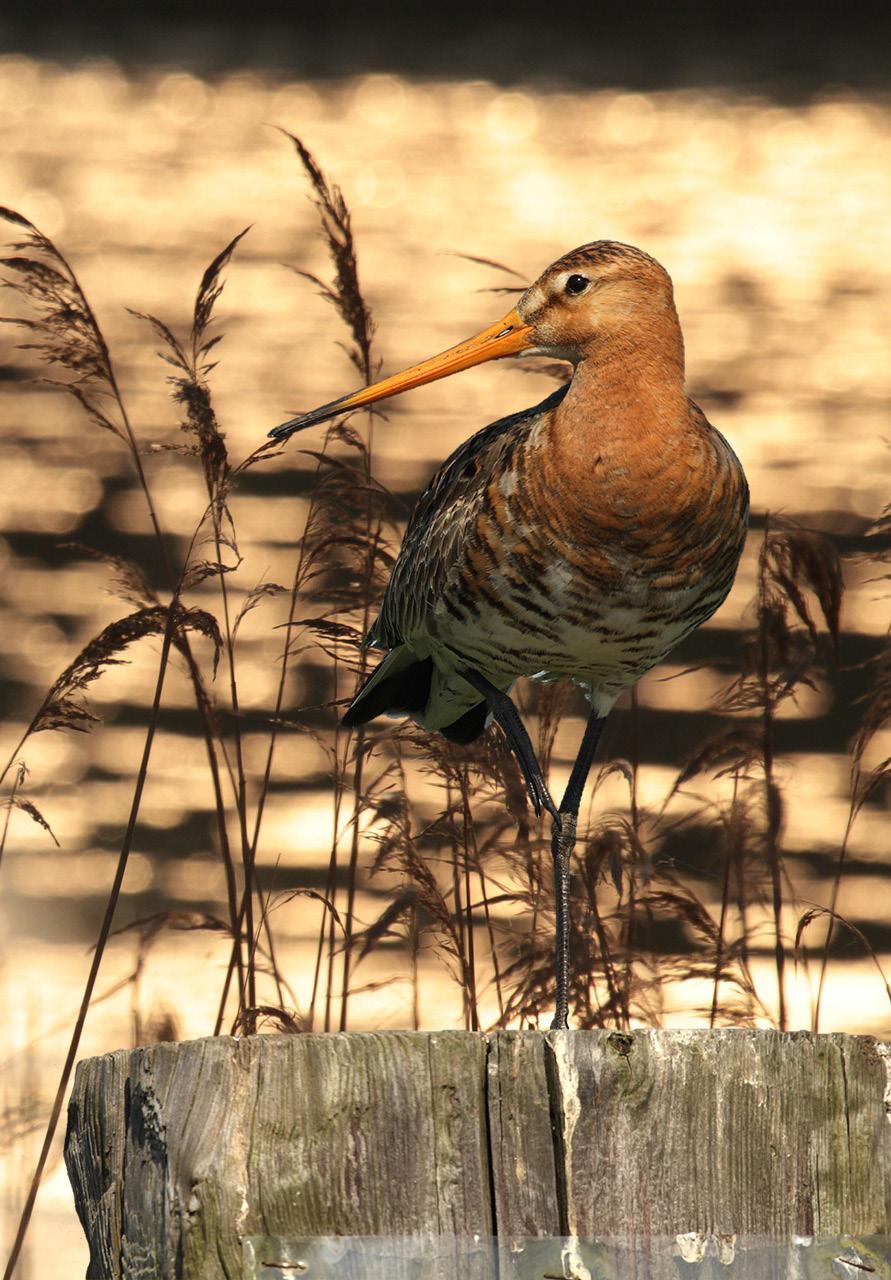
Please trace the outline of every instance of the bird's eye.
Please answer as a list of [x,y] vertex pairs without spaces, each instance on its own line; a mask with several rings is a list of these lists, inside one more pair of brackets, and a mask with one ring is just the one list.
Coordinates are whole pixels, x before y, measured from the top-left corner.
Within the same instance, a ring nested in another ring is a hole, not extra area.
[[590,282],[588,278],[579,274],[573,274],[568,277],[565,286],[565,292],[571,295],[577,295],[582,293],[586,289]]

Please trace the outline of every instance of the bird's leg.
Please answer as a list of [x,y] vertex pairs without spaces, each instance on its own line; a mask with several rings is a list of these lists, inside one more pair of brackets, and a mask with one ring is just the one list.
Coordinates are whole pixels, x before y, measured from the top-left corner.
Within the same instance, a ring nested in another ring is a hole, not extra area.
[[556,1005],[552,1029],[567,1029],[568,1023],[570,913],[570,881],[569,864],[575,845],[578,816],[585,785],[590,771],[605,719],[592,711],[589,717],[581,743],[560,808],[560,823],[555,822],[552,831],[552,854],[554,866],[556,929],[555,949],[556,989]]
[[540,815],[543,807],[550,813],[555,824],[559,827],[561,816],[549,791],[524,724],[512,699],[476,670],[468,668],[460,672],[461,676],[484,696],[493,716],[501,727],[513,751],[521,769],[536,815]]

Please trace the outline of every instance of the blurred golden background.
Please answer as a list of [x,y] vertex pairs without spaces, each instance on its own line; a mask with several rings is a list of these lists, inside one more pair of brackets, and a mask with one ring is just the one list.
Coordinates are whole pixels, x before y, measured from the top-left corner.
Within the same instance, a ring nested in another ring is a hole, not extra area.
[[[776,729],[789,944],[807,907],[827,905],[849,813],[852,741],[891,614],[869,529],[887,501],[887,441],[891,380],[886,333],[891,293],[891,98],[871,77],[869,30],[858,48],[821,46],[810,65],[770,65],[759,83],[758,46],[743,43],[738,62],[700,38],[676,80],[652,72],[660,32],[635,47],[626,27],[617,71],[583,61],[594,35],[533,65],[534,37],[518,22],[515,43],[461,44],[440,62],[410,32],[392,55],[378,38],[363,64],[361,27],[347,26],[338,56],[318,27],[297,38],[283,18],[238,61],[238,28],[136,28],[117,44],[98,16],[92,28],[8,26],[0,67],[0,199],[54,239],[76,271],[106,334],[172,556],[181,560],[207,502],[199,463],[169,447],[183,440],[153,333],[126,308],[153,314],[183,334],[204,267],[240,229],[252,225],[227,270],[215,330],[226,334],[210,384],[232,462],[241,462],[288,413],[326,401],[357,384],[337,316],[311,285],[281,264],[330,278],[327,253],[302,169],[277,125],[303,138],[350,205],[363,289],[376,321],[375,355],[387,373],[454,343],[504,310],[495,288],[517,282],[460,254],[505,262],[526,281],[574,245],[602,237],[632,242],[661,259],[673,277],[687,346],[689,390],[742,458],[756,518],[734,594],[708,626],[641,683],[637,716],[621,707],[607,729],[603,758],[639,756],[637,803],[657,815],[685,762],[706,737],[747,717],[718,715],[714,698],[737,669],[751,612],[765,512],[784,513],[825,534],[846,562],[839,668],[783,705]],[[0,1076],[4,1233],[11,1240],[67,1045],[131,803],[161,643],[145,639],[89,688],[89,704],[102,721],[90,734],[40,732],[21,751],[29,772],[23,792],[46,819],[58,844],[26,811],[11,808],[0,875],[7,1033]],[[68,543],[134,559],[162,590],[157,547],[126,450],[39,378],[44,372],[5,327],[0,355],[4,411],[0,453],[1,760],[13,752],[49,685],[93,636],[128,609],[110,593],[108,568]],[[170,676],[116,928],[167,910],[225,914],[226,895],[207,763],[190,684],[179,663]],[[172,930],[146,941],[137,929],[111,939],[79,1054],[97,1054],[143,1037],[196,1037],[212,1031],[230,947],[224,936]],[[373,474],[392,492],[396,525],[438,463],[476,428],[547,395],[550,377],[502,362],[395,401],[374,434]],[[335,824],[322,718],[311,735],[295,720],[280,735],[257,859],[264,892],[324,891]],[[290,585],[312,484],[320,431],[248,471],[230,501],[242,561],[228,583],[234,612],[258,582]],[[462,1025],[461,993],[433,947],[419,952],[415,985],[404,952],[389,946],[367,956],[349,1009],[352,1028]],[[249,792],[257,796],[275,700],[287,595],[264,597],[238,630],[238,682]],[[861,930],[886,972],[891,954],[886,790],[877,788],[852,827],[838,910]],[[847,934],[833,951],[819,1026],[889,1036],[891,1009],[873,959]],[[661,836],[660,852],[714,907],[721,884],[704,808],[726,795],[726,782],[701,777],[670,801],[681,828]],[[57,1277],[82,1276],[87,1262],[60,1158],[52,1159],[19,1275],[45,1274],[48,1245]],[[273,914],[278,961],[302,1017],[309,1006],[320,919],[319,902],[298,896]],[[291,665],[284,713],[330,698],[324,654],[310,647]],[[665,988],[663,1019],[678,1024],[708,1019],[709,984],[690,980]],[[767,905],[749,964],[770,1018],[776,1004]],[[789,1025],[811,1026],[815,978],[800,965],[789,969]],[[364,927],[381,914],[393,884],[360,879],[355,912]],[[557,733],[552,775],[565,775],[581,725],[578,704]],[[628,810],[628,785],[617,775],[602,783],[592,813]],[[437,809],[436,780],[415,772],[412,797],[421,816]],[[891,733],[878,730],[865,764],[891,756]],[[216,611],[219,585],[209,579],[190,598]],[[479,993],[483,1025],[499,1017],[489,986]],[[226,736],[226,672],[214,682]],[[359,843],[364,866],[377,850],[371,827]],[[276,53],[276,32],[289,34],[295,55]],[[12,296],[4,314],[26,314]]]

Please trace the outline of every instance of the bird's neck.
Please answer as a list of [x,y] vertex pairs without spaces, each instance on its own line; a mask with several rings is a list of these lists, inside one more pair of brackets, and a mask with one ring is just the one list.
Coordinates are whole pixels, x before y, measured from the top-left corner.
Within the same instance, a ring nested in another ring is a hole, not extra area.
[[637,336],[636,341],[618,339],[601,343],[578,362],[567,394],[551,415],[547,430],[548,477],[555,498],[582,529],[595,511],[605,518],[610,510],[620,526],[637,520],[643,506],[657,524],[658,508],[671,503],[677,466],[685,466],[707,443],[691,430],[690,409],[684,387],[683,351],[679,328],[675,337],[670,333]]
[[674,309],[669,313],[661,313],[636,324],[631,328],[595,338],[576,366],[573,384],[576,394],[590,403],[597,397],[614,410],[634,400],[642,407],[649,403],[678,404],[684,397],[684,354],[683,339]]
[[688,404],[684,386],[684,353],[680,327],[663,322],[644,334],[637,327],[633,334],[617,334],[594,344],[577,363],[569,389],[556,414],[554,424],[569,449],[629,436],[642,442],[645,437],[652,436],[664,444],[688,427]]

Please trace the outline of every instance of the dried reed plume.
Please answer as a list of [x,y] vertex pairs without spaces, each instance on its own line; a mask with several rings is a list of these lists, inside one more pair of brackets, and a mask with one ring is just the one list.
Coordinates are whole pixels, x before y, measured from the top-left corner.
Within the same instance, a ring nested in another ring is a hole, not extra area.
[[[225,826],[226,817],[217,758],[216,731],[204,682],[191,651],[188,636],[190,629],[210,638],[214,647],[213,673],[224,641],[216,621],[208,612],[181,604],[185,573],[174,574],[135,437],[102,330],[72,268],[55,245],[28,220],[12,210],[0,209],[0,217],[24,233],[2,263],[10,275],[6,282],[32,313],[9,321],[24,329],[28,339],[19,347],[36,353],[44,362],[74,375],[69,380],[50,380],[74,398],[94,424],[118,437],[126,446],[149,513],[162,566],[171,584],[171,603],[162,606],[147,585],[149,575],[118,557],[110,558],[117,587],[143,607],[109,625],[83,649],[54,682],[0,774],[1,783],[30,735],[50,729],[86,730],[96,721],[84,699],[85,690],[111,665],[120,664],[120,653],[137,640],[153,634],[163,639],[149,722],[118,862],[83,995],[35,1171],[25,1202],[5,1275],[8,1280],[16,1266],[53,1139],[120,894],[131,849],[156,732],[168,662],[173,647],[184,655],[191,675],[214,781],[221,845],[229,881],[233,932],[238,930],[233,876]],[[211,345],[201,342],[219,289],[218,276],[234,245],[216,260],[202,283],[193,331],[195,359],[205,356]],[[202,461],[213,443],[202,440]]]

